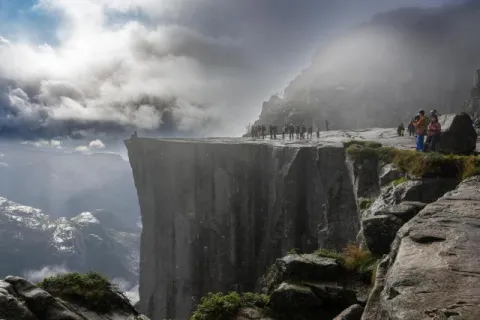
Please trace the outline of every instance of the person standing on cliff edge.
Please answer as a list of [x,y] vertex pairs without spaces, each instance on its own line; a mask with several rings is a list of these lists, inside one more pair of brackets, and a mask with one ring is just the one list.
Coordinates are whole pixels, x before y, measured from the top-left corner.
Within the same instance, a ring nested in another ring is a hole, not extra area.
[[424,148],[424,141],[426,121],[425,120],[425,111],[423,110],[419,110],[418,114],[419,118],[414,123],[416,130],[417,137],[416,142],[416,150],[420,152],[422,152]]

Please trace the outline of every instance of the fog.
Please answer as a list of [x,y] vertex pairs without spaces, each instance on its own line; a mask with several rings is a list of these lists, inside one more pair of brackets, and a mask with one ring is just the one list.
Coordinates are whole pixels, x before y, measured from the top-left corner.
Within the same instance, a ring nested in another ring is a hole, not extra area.
[[[235,135],[243,133],[246,124],[258,116],[262,102],[275,92],[282,91],[291,79],[310,63],[316,48],[353,26],[369,19],[372,14],[401,6],[418,5],[418,1],[409,0],[383,1],[378,0],[356,1],[307,0],[301,1],[167,0],[158,1],[94,0],[73,1],[53,0],[39,0],[31,10],[59,18],[52,39],[44,43],[29,35],[28,29],[10,36],[0,34],[0,133],[5,137],[28,139],[78,138],[107,139],[138,130],[143,133],[158,135],[178,134],[198,136],[213,135]],[[442,1],[422,1],[423,6],[440,5]]]

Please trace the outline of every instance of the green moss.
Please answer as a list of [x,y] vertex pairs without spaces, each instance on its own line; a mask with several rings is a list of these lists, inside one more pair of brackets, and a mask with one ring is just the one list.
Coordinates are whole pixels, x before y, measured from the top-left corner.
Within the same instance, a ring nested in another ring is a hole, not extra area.
[[36,285],[55,296],[84,307],[92,311],[104,314],[110,313],[115,310],[122,311],[131,311],[132,309],[128,301],[119,290],[117,286],[110,283],[107,278],[97,273],[91,272],[85,274],[79,273],[70,273],[47,278]]
[[289,254],[298,254],[298,249],[297,248],[293,248],[289,250],[288,253]]
[[424,153],[411,150],[403,150],[390,147],[385,147],[363,141],[359,142],[354,140],[344,143],[347,153],[356,159],[376,159],[387,163],[391,163],[398,168],[412,176],[425,177],[443,177],[463,179],[475,175],[480,175],[480,161],[479,157],[473,156],[445,155],[434,153]]
[[359,198],[358,202],[359,206],[360,209],[363,210],[367,209],[373,204],[373,200],[370,198]]
[[392,182],[393,185],[396,186],[405,182],[409,180],[408,179],[404,177],[400,177],[402,178],[397,179]]
[[226,294],[220,293],[208,293],[206,296],[202,297],[200,303],[191,317],[190,320],[225,320],[232,319],[241,308],[251,307],[255,307],[264,309],[267,305],[269,301],[269,296],[253,293],[245,293],[241,295],[235,292],[231,292]]
[[262,292],[270,294],[281,281],[281,273],[279,269],[275,263],[274,262],[267,270],[267,271],[264,276],[260,279],[261,285],[263,289]]
[[336,260],[338,262],[343,264],[344,262],[344,258],[345,258],[343,254],[335,251],[323,248],[319,248],[321,249],[318,249],[313,253],[321,257],[331,258]]

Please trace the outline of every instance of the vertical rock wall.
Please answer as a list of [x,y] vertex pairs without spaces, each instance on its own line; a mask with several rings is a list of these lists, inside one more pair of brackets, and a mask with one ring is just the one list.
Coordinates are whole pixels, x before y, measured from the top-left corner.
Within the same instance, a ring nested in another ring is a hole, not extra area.
[[140,309],[153,319],[186,319],[201,296],[210,291],[216,292],[254,290],[258,285],[258,280],[271,262],[293,248],[308,252],[320,247],[342,249],[349,241],[354,241],[359,230],[359,222],[353,187],[346,164],[344,149],[340,146],[323,146],[312,144],[291,144],[230,140],[163,140],[134,138],[126,142],[140,204],[143,226],[140,268]]

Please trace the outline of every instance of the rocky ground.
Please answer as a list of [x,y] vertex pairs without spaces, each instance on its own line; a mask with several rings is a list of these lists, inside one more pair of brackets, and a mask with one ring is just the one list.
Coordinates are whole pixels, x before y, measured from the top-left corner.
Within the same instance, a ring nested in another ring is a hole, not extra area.
[[[86,301],[91,298],[84,296],[72,296],[67,300],[62,297],[56,296],[34,285],[23,278],[10,276],[0,281],[0,319],[11,320],[36,320],[40,319],[51,320],[125,320],[148,320],[148,318],[138,313],[123,296],[107,288],[107,295],[111,304],[108,310],[97,310],[93,307],[87,307]],[[95,291],[90,294],[97,294]]]

